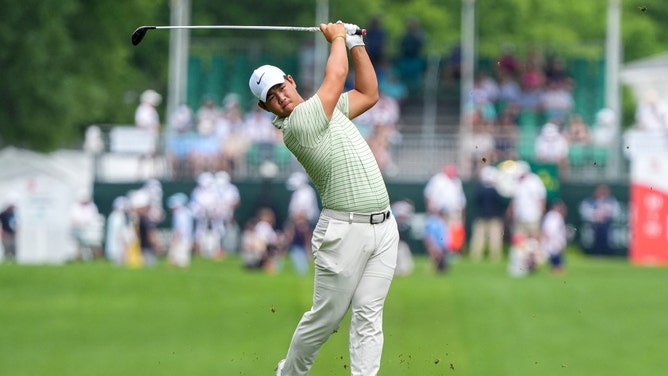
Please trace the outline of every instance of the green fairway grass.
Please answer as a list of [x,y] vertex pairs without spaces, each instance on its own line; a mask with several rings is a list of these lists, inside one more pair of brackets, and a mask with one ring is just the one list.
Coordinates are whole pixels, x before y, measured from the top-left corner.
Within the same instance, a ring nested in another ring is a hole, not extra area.
[[[310,307],[313,277],[298,277],[288,269],[280,273],[245,272],[236,258],[229,258],[219,262],[196,259],[188,269],[175,269],[161,263],[152,269],[126,269],[102,261],[53,266],[0,265],[0,375],[273,375],[276,362],[283,357],[298,319]],[[426,259],[417,256],[414,275],[395,278],[387,301],[384,319],[385,343],[380,376],[485,375],[661,375],[668,369],[666,350],[668,339],[668,268],[631,267],[626,260],[588,258],[570,254],[564,275],[554,275],[544,268],[529,277],[513,278],[506,273],[506,265],[487,262],[475,264],[465,259],[458,260],[446,275],[435,275]],[[310,375],[349,375],[347,319],[321,350]]]

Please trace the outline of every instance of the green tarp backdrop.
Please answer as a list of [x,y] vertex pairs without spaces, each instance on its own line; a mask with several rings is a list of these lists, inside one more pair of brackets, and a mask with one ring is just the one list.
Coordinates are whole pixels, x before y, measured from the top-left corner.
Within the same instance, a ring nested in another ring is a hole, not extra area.
[[[241,193],[241,203],[235,215],[240,226],[253,216],[258,207],[267,206],[275,211],[279,228],[284,221],[291,192],[287,189],[284,181],[255,180],[251,181],[233,181]],[[588,253],[597,253],[591,247],[591,228],[581,221],[578,211],[579,204],[591,195],[598,183],[560,183],[554,178],[554,172],[546,170],[538,173],[544,179],[552,179],[546,183],[550,198],[558,197],[565,201],[569,209],[566,222],[575,229],[575,241]],[[609,184],[613,195],[618,199],[622,208],[622,215],[617,219],[612,227],[611,240],[614,250],[613,255],[624,256],[628,253],[628,228],[629,188],[628,184]],[[94,199],[101,213],[107,216],[111,209],[112,202],[115,197],[125,195],[130,191],[141,187],[142,183],[96,183],[94,187]],[[398,183],[388,182],[388,191],[392,201],[409,199],[414,202],[417,216],[424,215],[425,210],[423,196],[424,183]],[[196,184],[194,181],[163,182],[164,201],[172,194],[179,192],[190,194]],[[476,215],[476,209],[472,202],[472,196],[476,183],[466,182],[464,186],[469,204],[467,206],[466,221],[467,235],[470,235],[471,224]],[[414,237],[411,241],[411,247],[414,253],[425,253],[420,238]],[[158,227],[169,228],[171,219],[169,215]]]

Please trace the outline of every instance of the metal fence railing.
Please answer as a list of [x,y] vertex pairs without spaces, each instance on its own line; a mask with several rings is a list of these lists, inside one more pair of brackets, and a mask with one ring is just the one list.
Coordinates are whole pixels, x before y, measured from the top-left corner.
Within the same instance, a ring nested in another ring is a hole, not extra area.
[[[474,171],[483,164],[494,164],[508,158],[509,153],[499,157],[495,153],[485,154],[470,137],[454,134],[439,134],[433,135],[410,134],[397,137],[393,137],[386,150],[390,160],[385,166],[383,171],[389,181],[410,182],[425,181],[449,163],[457,164],[464,179],[468,180],[474,177]],[[139,153],[134,153],[130,150],[119,150],[111,147],[110,136],[112,128],[107,127],[102,133],[104,149],[96,155],[95,172],[97,181],[137,181],[153,177],[163,180],[172,180],[176,178],[174,161],[169,158],[169,152],[164,146],[156,157],[150,160]],[[250,145],[240,160],[232,167],[231,174],[235,179],[260,179],[270,177],[278,179],[286,179],[292,172],[302,169],[296,160],[281,143],[272,145]],[[572,148],[568,160],[568,174],[562,177],[565,181],[586,182],[596,181],[627,180],[629,173],[629,164],[627,158],[621,157],[622,162],[611,175],[609,163],[612,153],[618,152],[613,149],[585,147],[587,148]],[[514,145],[523,145],[524,150],[516,150],[515,159],[522,159],[531,161],[533,140],[517,138]],[[179,179],[195,179],[199,171],[194,170],[184,161]],[[191,147],[197,148],[196,143]]]

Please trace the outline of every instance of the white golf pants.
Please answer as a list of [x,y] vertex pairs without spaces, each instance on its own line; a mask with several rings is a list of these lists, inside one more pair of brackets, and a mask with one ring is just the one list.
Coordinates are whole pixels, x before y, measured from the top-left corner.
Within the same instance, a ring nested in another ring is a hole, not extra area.
[[302,317],[294,333],[281,376],[298,376],[307,375],[319,350],[332,333],[338,329],[341,321],[350,307],[351,315],[349,346],[351,376],[373,376],[378,373],[383,345],[382,316],[385,299],[389,289],[396,265],[399,236],[395,219],[391,215],[383,222],[378,224],[360,223],[334,219],[322,213],[313,234],[313,251],[315,263],[315,275],[313,305]]

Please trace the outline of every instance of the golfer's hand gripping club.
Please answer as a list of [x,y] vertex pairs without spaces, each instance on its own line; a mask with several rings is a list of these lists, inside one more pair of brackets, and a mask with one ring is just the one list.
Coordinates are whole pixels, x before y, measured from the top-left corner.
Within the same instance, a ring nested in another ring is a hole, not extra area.
[[348,35],[355,35],[362,36],[366,35],[366,29],[360,29],[357,25],[348,23],[344,23],[343,21],[339,20],[335,23],[344,24],[345,29]]
[[346,31],[348,35],[360,36],[365,36],[366,34],[366,29],[360,29],[357,25],[353,24],[347,24],[347,23],[343,25],[345,25]]
[[365,30],[361,30],[357,25],[345,23],[344,25],[347,33],[345,42],[348,49],[350,50],[354,47],[360,46],[364,46],[365,44],[363,39],[363,35],[366,35]]

